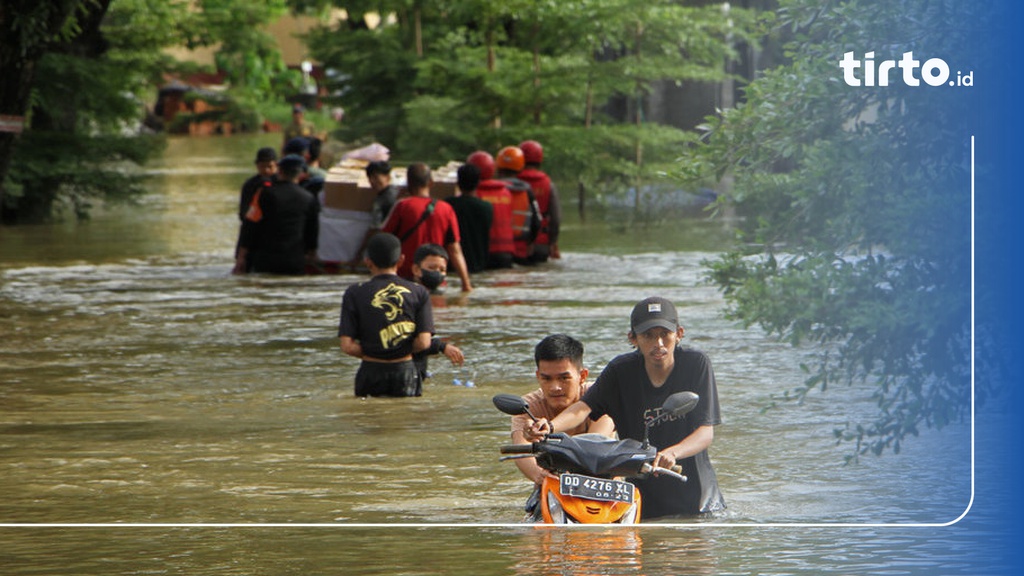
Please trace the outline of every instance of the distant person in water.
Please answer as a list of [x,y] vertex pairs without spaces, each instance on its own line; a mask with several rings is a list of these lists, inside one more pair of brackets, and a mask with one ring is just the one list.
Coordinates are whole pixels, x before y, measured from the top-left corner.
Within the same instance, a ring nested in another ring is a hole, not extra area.
[[315,263],[319,231],[319,204],[314,196],[296,183],[304,170],[304,161],[300,156],[291,155],[283,157],[278,164],[278,179],[272,186],[258,190],[247,208],[242,223],[233,274],[242,274],[249,272],[296,275],[305,273],[307,264]]

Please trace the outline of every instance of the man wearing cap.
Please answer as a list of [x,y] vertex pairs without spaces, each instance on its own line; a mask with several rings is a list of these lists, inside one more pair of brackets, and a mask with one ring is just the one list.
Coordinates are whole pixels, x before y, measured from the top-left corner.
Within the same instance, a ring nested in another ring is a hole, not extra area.
[[710,361],[704,353],[679,344],[685,333],[673,304],[664,298],[652,297],[639,302],[632,311],[629,340],[636,350],[614,358],[582,398],[550,421],[542,418],[527,431],[526,438],[534,442],[547,433],[569,430],[586,419],[610,415],[621,438],[643,440],[645,419],[655,418],[669,394],[685,391],[695,392],[701,399],[693,411],[679,418],[658,423],[650,429],[650,442],[659,450],[655,466],[665,468],[680,464],[689,480],[685,483],[666,475],[655,475],[635,481],[643,499],[643,518],[650,519],[667,516],[713,512],[726,508],[707,451],[714,437],[714,426],[721,423],[716,384]]
[[[272,186],[276,180],[278,155],[272,147],[265,147],[258,150],[254,161],[257,173],[244,182],[240,190],[239,216],[240,221],[244,222],[246,215],[258,192]],[[235,255],[237,260],[241,238],[236,243]],[[246,270],[249,268],[247,264],[243,266]]]
[[291,140],[298,137],[310,137],[315,135],[315,126],[304,119],[304,107],[300,104],[294,104],[292,110],[292,122],[284,130],[284,135],[283,142],[286,144]]
[[244,220],[245,214],[257,190],[270,187],[274,183],[277,170],[277,163],[278,157],[276,151],[270,147],[265,147],[258,150],[254,161],[257,173],[245,181],[242,186],[240,195],[239,216],[240,220]]
[[392,396],[397,397],[420,396],[422,392],[422,381],[420,373],[413,361],[413,354],[428,349],[434,329],[430,294],[424,286],[399,277],[396,272],[404,257],[400,240],[390,233],[379,233],[368,240],[364,261],[373,276],[367,281],[349,286],[343,296],[339,326],[340,347],[343,352],[362,361],[355,377],[355,396]]
[[260,190],[247,207],[242,223],[233,274],[242,274],[249,272],[298,275],[304,273],[307,265],[315,263],[319,232],[319,205],[316,198],[296,183],[306,167],[302,157],[288,154],[278,162],[278,179],[272,186]]

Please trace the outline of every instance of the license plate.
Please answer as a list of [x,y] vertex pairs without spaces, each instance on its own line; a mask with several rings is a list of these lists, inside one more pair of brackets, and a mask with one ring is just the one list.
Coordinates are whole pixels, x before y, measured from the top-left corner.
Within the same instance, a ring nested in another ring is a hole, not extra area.
[[600,501],[616,501],[632,504],[634,499],[634,486],[627,482],[608,479],[595,478],[583,475],[567,473],[562,473],[560,477],[560,494],[565,495]]

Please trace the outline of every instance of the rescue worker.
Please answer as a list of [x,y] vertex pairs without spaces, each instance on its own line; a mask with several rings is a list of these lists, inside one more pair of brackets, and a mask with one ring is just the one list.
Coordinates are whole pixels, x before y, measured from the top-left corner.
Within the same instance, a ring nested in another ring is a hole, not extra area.
[[545,172],[540,169],[543,161],[543,147],[539,142],[532,140],[523,141],[519,146],[523,153],[526,167],[518,174],[519,178],[529,183],[534,193],[541,215],[541,226],[534,244],[532,260],[536,262],[544,262],[551,258],[561,258],[557,243],[559,234],[561,216],[559,200],[555,184]]
[[504,181],[512,195],[512,224],[514,235],[513,261],[518,264],[527,265],[532,263],[533,245],[539,231],[541,223],[540,211],[533,191],[529,184],[517,176],[525,166],[525,158],[522,150],[517,146],[507,146],[499,151],[495,161],[497,172],[496,179]]
[[504,182],[494,179],[495,169],[494,158],[485,151],[476,151],[468,156],[466,163],[476,166],[480,173],[480,181],[477,188],[477,196],[493,205],[493,218],[489,236],[487,269],[511,268],[513,263],[514,241],[512,206],[512,195]]

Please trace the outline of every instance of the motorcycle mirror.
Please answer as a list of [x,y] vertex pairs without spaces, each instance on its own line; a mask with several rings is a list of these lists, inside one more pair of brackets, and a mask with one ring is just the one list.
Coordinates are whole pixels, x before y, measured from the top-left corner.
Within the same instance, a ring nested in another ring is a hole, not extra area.
[[662,410],[674,417],[680,416],[693,410],[701,398],[696,393],[688,391],[674,393],[668,397],[663,405]]
[[645,420],[643,446],[645,449],[649,447],[649,433],[651,426],[661,422],[669,418],[673,418],[681,416],[693,410],[700,398],[697,394],[689,391],[674,393],[666,399],[661,408],[661,413],[656,417]]
[[497,409],[505,414],[512,415],[528,414],[528,405],[522,397],[512,394],[507,394],[504,393],[493,396],[492,401]]

